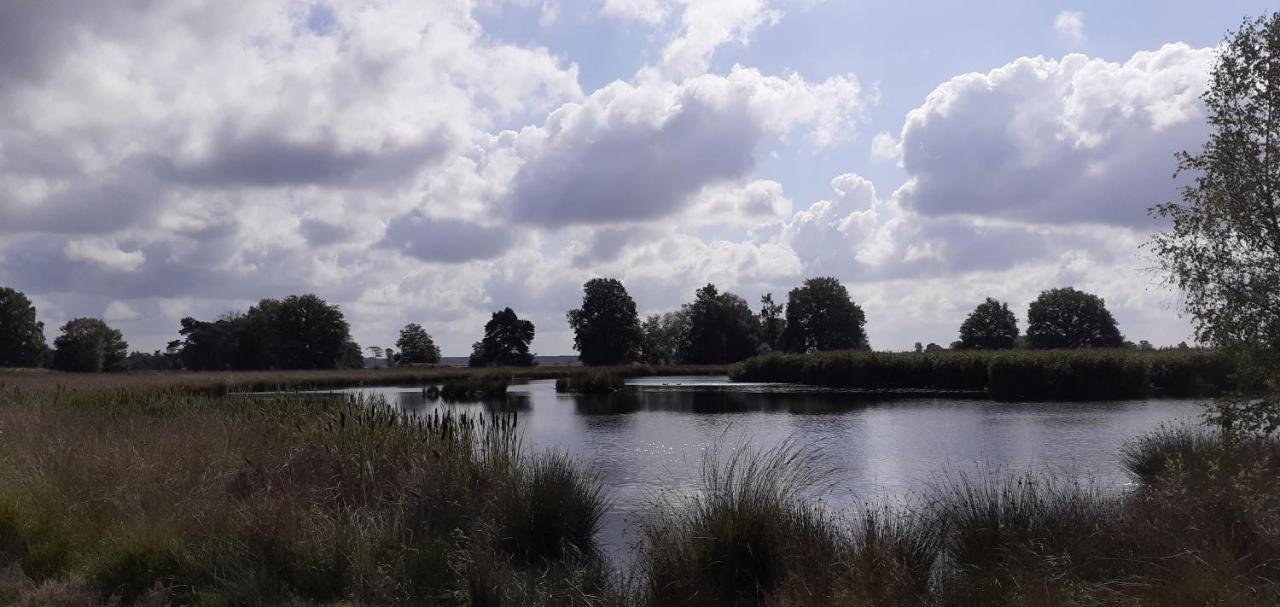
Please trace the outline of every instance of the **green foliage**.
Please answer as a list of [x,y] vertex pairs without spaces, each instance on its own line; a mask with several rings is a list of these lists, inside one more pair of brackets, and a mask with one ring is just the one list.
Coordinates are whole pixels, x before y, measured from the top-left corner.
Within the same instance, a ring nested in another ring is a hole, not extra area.
[[1231,357],[1221,352],[1193,350],[1143,351],[1139,350],[979,351],[890,353],[847,351],[798,354],[777,354],[755,357],[729,368],[732,380],[797,383],[873,391],[924,390],[946,392],[985,392],[999,400],[1094,400],[1140,398],[1155,394],[1178,397],[1218,394],[1232,386]]
[[38,321],[35,307],[23,293],[7,287],[0,287],[0,367],[36,367],[42,364],[46,348],[43,323]]
[[759,335],[760,331],[759,321],[746,302],[741,297],[729,292],[719,293],[713,284],[709,284],[697,291],[693,302],[688,306],[689,326],[686,362],[697,364],[722,364],[740,361],[756,354],[760,345]]
[[484,337],[473,345],[473,351],[468,364],[473,367],[496,366],[533,366],[535,355],[529,352],[529,347],[534,337],[535,328],[532,322],[520,319],[510,307],[494,313],[484,328]]
[[69,321],[61,327],[61,333],[55,340],[55,349],[53,359],[54,368],[64,371],[90,373],[123,371],[127,369],[126,360],[128,345],[119,331],[110,327],[100,319],[88,318],[78,318]]
[[355,359],[360,358],[358,345],[353,353],[348,325],[339,307],[328,303],[313,294],[289,296],[282,300],[264,299],[243,314],[231,314],[211,323],[188,317],[181,320],[180,334],[183,338],[177,353],[185,368],[193,370],[314,369],[352,368],[356,366]]
[[654,314],[645,319],[641,327],[643,336],[641,358],[644,363],[654,365],[677,364],[685,362],[690,326],[690,316],[688,306],[684,306],[679,310],[662,314]]
[[992,298],[988,298],[964,319],[959,331],[961,349],[972,349],[993,350],[1014,348],[1019,334],[1016,319],[1006,303],[1000,302]]
[[441,357],[440,350],[431,337],[422,326],[416,323],[408,323],[401,331],[395,347],[399,348],[401,364],[439,364]]
[[786,351],[800,353],[819,351],[869,348],[865,332],[865,313],[851,299],[846,288],[832,276],[807,279],[802,286],[791,290],[788,295],[785,326],[782,342]]
[[772,350],[779,350],[783,349],[782,339],[785,332],[786,322],[783,315],[784,309],[783,304],[773,302],[772,292],[761,296],[761,308],[759,314],[759,321],[761,333],[761,342]]
[[596,278],[588,281],[583,285],[584,293],[581,307],[568,312],[567,316],[570,327],[574,332],[574,345],[583,364],[592,366],[625,364],[640,360],[643,338],[634,301],[619,280],[611,278]]
[[1280,352],[1280,314],[1277,299],[1280,289],[1280,207],[1276,206],[1280,183],[1280,128],[1275,118],[1280,112],[1280,12],[1246,21],[1220,47],[1203,100],[1211,129],[1202,150],[1194,154],[1185,151],[1178,155],[1178,172],[1192,175],[1194,182],[1182,190],[1182,202],[1154,206],[1152,214],[1169,222],[1169,228],[1147,243],[1172,282],[1183,292],[1183,307],[1193,320],[1200,341],[1224,347],[1248,347]]
[[1124,341],[1114,319],[1102,299],[1095,295],[1067,287],[1043,291],[1029,306],[1027,336],[1030,347],[1038,349],[1112,348],[1122,347]]

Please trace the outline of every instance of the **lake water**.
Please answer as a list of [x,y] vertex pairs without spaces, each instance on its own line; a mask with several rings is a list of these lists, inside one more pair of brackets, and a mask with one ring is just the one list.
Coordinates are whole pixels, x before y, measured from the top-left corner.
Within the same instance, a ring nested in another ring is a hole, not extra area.
[[790,438],[819,450],[841,471],[835,484],[820,497],[826,508],[850,511],[864,502],[906,500],[945,470],[966,471],[994,467],[1015,471],[1036,470],[1081,476],[1103,485],[1122,485],[1128,481],[1117,461],[1117,450],[1125,441],[1167,422],[1196,419],[1202,403],[1196,400],[1156,400],[1062,403],[1009,403],[953,398],[907,397],[874,400],[863,395],[792,385],[733,383],[722,377],[654,377],[629,380],[627,390],[609,395],[557,394],[550,379],[511,385],[504,403],[445,404],[425,398],[421,386],[351,388],[343,391],[380,395],[405,412],[426,413],[439,406],[465,410],[499,406],[518,409],[526,448],[560,450],[597,471],[613,502],[604,524],[602,542],[617,557],[625,553],[633,523],[661,492],[691,491],[697,487],[704,453],[720,444],[728,448],[741,439],[765,448]]

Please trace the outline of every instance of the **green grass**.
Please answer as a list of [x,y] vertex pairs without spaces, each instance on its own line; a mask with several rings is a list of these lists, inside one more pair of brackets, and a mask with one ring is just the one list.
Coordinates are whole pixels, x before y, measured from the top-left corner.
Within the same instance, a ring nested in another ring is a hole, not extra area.
[[886,353],[855,351],[822,352],[807,354],[774,354],[756,357],[730,367],[729,376],[736,381],[785,382],[884,392],[922,390],[940,393],[985,394],[1000,400],[1097,400],[1143,398],[1151,396],[1187,397],[1218,394],[1231,387],[1231,366],[1226,354],[1200,350],[1143,351],[1139,350],[1092,350],[1048,351],[1016,350],[1012,351],[973,351],[930,353]]

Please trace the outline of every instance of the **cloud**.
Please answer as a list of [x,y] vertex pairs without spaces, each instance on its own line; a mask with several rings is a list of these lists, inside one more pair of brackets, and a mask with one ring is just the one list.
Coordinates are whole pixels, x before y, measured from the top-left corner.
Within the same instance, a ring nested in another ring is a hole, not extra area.
[[671,11],[670,3],[666,0],[605,0],[600,9],[600,15],[616,19],[637,21],[652,25],[659,25],[667,19]]
[[514,146],[527,159],[517,172],[503,204],[514,220],[548,227],[657,219],[677,212],[702,188],[742,179],[756,166],[758,146],[769,137],[782,137],[805,127],[815,145],[824,145],[847,138],[861,121],[862,89],[852,76],[835,77],[820,83],[809,83],[795,74],[784,78],[763,75],[756,70],[736,67],[726,76],[704,75],[678,85],[666,82],[614,83],[594,93],[582,103],[566,105],[552,114],[544,126],[523,130]]
[[1078,44],[1084,40],[1084,21],[1083,14],[1078,11],[1067,11],[1065,10],[1058,13],[1055,17],[1053,25],[1053,29],[1061,38],[1070,43],[1074,44]]
[[63,252],[68,260],[96,264],[104,269],[125,272],[132,272],[138,270],[146,261],[145,255],[140,251],[122,251],[115,242],[108,239],[90,238],[70,241],[64,247]]
[[874,136],[871,143],[870,156],[872,159],[885,161],[892,160],[898,160],[901,155],[901,149],[900,142],[891,133],[885,132],[881,132]]
[[1150,227],[1146,208],[1177,197],[1176,182],[1170,178],[1175,166],[1174,152],[1198,148],[1208,132],[1199,96],[1204,90],[1214,51],[1170,43],[1156,51],[1137,53],[1122,65],[1074,54],[1059,60],[1025,57],[984,74],[973,73],[955,77],[936,88],[922,105],[909,113],[901,133],[902,164],[910,179],[897,194],[904,206],[925,215],[969,214],[1037,222],[1085,222]]
[[103,318],[108,321],[125,321],[138,319],[141,315],[134,307],[125,302],[117,300],[113,300],[107,307],[103,314]]
[[513,244],[514,235],[505,228],[487,226],[459,219],[430,217],[414,212],[391,220],[382,244],[420,260],[432,262],[457,263],[475,260],[491,259],[500,256]]
[[745,45],[751,35],[759,26],[776,24],[784,15],[780,10],[769,8],[767,0],[689,0],[686,4],[681,16],[680,32],[662,50],[662,66],[665,73],[676,80],[696,76],[704,73],[709,69],[714,52],[719,47],[734,40]]

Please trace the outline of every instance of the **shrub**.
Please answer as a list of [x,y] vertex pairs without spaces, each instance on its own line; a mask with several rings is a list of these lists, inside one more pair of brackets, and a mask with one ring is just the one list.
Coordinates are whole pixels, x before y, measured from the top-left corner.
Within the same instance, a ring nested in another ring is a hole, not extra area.
[[566,393],[600,394],[614,392],[625,388],[625,378],[615,373],[605,372],[591,372],[562,377],[557,379],[555,385],[557,392]]
[[755,605],[774,595],[789,596],[803,604],[821,596],[829,596],[834,578],[828,569],[840,559],[844,538],[834,523],[803,501],[804,494],[827,475],[816,453],[789,443],[761,452],[740,443],[725,458],[715,454],[704,460],[702,493],[686,501],[661,504],[658,515],[642,523],[639,557],[647,603],[655,605]]

